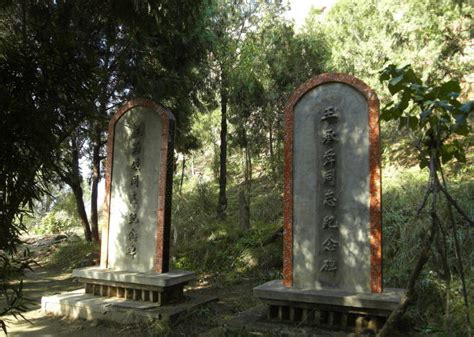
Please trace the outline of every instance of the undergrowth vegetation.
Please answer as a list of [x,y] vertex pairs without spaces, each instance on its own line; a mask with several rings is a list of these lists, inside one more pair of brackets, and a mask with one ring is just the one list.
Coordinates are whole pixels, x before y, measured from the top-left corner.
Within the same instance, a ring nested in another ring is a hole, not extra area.
[[93,242],[88,242],[81,239],[75,241],[63,243],[54,248],[52,253],[46,262],[48,268],[69,272],[77,268],[85,267],[97,264],[99,260],[99,250],[100,248],[98,244]]
[[[383,169],[383,192],[384,286],[391,288],[405,288],[411,271],[420,248],[422,235],[430,220],[429,210],[424,210],[417,216],[418,209],[422,202],[426,186],[427,172],[423,172],[417,167],[406,168],[394,166],[388,166]],[[447,243],[450,260],[449,264],[453,277],[450,281],[446,274],[448,266],[444,264],[442,254],[442,235],[437,235],[432,250],[432,257],[428,265],[423,271],[417,287],[418,298],[415,305],[409,310],[407,318],[409,326],[416,326],[416,330],[423,334],[441,336],[447,335],[449,329],[445,325],[446,320],[450,321],[452,331],[455,336],[464,336],[466,332],[461,284],[454,251],[454,240],[450,239]],[[472,219],[474,215],[474,188],[473,169],[469,167],[460,171],[452,167],[449,173],[450,192]],[[474,288],[473,249],[473,238],[468,224],[457,217],[459,231],[458,238],[461,244],[462,254],[469,294],[473,293]],[[438,209],[442,221],[448,222],[447,204],[440,202]],[[471,306],[471,318],[474,314]]]
[[236,280],[244,275],[262,278],[274,278],[278,276],[281,264],[281,241],[270,239],[282,224],[281,190],[281,184],[265,177],[254,182],[251,197],[251,211],[252,227],[246,231],[240,228],[237,197],[239,188],[238,184],[228,189],[229,202],[226,218],[221,218],[216,215],[217,185],[212,182],[189,182],[182,194],[176,193],[173,200],[172,260],[175,267],[205,272],[222,273],[225,279]]

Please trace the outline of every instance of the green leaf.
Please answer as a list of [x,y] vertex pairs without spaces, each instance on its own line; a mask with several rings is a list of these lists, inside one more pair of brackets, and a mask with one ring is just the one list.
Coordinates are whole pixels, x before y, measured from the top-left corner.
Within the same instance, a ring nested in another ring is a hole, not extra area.
[[448,97],[452,94],[457,95],[456,97],[458,96],[461,90],[460,86],[458,81],[452,80],[443,84],[438,88],[439,92],[438,93],[439,97]]
[[466,124],[466,115],[462,114],[460,114],[455,116],[456,123],[457,125],[461,125]]
[[429,108],[429,109],[424,110],[420,115],[420,119],[422,122],[426,122],[424,121],[431,115],[432,111],[433,110]]
[[380,73],[380,74],[379,78],[380,82],[387,81],[395,71],[396,70],[396,66],[394,64],[390,64],[378,73]]
[[396,77],[389,81],[388,88],[391,94],[393,95],[402,90],[403,86],[404,74],[403,74]]
[[399,110],[395,105],[395,107],[389,108],[388,109],[384,108],[382,111],[381,116],[382,119],[387,121],[395,119],[397,119],[402,115],[403,111]]
[[435,102],[435,105],[445,110],[446,111],[453,111],[454,108],[445,100],[443,100]]
[[410,82],[415,83],[419,85],[421,85],[422,81],[418,78],[411,67],[411,65],[407,65],[409,66],[405,66],[404,69],[407,69],[405,74],[406,80],[407,78]]
[[397,104],[397,108],[402,111],[403,111],[408,107],[411,96],[410,92],[404,92],[401,97],[399,103]]
[[465,103],[458,109],[460,110],[461,112],[467,115],[473,111],[474,111],[474,101],[469,101]]

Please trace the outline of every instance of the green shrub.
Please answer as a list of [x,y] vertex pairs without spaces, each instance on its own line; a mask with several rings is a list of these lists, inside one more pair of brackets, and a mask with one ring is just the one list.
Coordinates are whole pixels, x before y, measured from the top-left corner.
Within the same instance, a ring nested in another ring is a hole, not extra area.
[[36,232],[39,234],[52,234],[63,233],[68,231],[75,227],[80,226],[75,216],[71,216],[68,212],[61,210],[56,211],[52,211],[46,214],[41,220],[40,226],[36,227]]

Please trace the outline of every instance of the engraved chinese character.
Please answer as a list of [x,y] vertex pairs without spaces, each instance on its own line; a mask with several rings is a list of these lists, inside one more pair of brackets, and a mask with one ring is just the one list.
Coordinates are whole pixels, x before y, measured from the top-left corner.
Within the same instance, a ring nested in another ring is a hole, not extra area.
[[333,251],[336,249],[339,244],[339,242],[332,239],[333,238],[328,237],[322,244],[324,248],[325,251]]
[[322,225],[323,229],[332,228],[336,228],[338,227],[336,219],[333,215],[328,215],[323,218],[323,222]]
[[130,185],[137,187],[139,186],[139,176],[137,175],[135,175],[131,177],[130,181]]
[[129,245],[127,248],[127,254],[132,256],[133,258],[136,254],[136,246],[134,245]]
[[337,108],[331,107],[326,108],[321,114],[321,121],[332,120],[338,119],[338,115],[336,109]]
[[337,142],[337,135],[334,129],[325,129],[323,132],[323,138],[322,140],[323,144],[329,144],[333,142]]
[[334,207],[336,206],[337,200],[335,197],[334,191],[327,191],[326,190],[324,199],[323,201],[324,205],[332,207]]
[[132,143],[132,155],[139,155],[141,150],[141,143],[140,141],[136,141]]
[[333,167],[336,161],[336,154],[334,150],[335,149],[330,149],[324,152],[323,159],[324,159],[323,166],[329,166]]
[[337,264],[336,260],[332,259],[325,259],[321,268],[320,267],[320,272],[333,272],[337,270]]
[[140,169],[140,158],[135,158],[132,163],[131,166],[132,170],[139,171]]
[[138,238],[138,234],[136,230],[134,229],[130,230],[130,231],[128,235],[129,241],[133,242],[137,242]]
[[323,180],[325,183],[329,183],[330,185],[334,185],[335,175],[335,171],[334,169],[330,169],[328,170],[323,170],[322,172]]
[[128,216],[128,224],[130,225],[137,224],[139,222],[138,215],[135,213],[130,213]]
[[132,191],[129,195],[129,199],[131,204],[134,205],[138,205],[138,192],[136,191]]

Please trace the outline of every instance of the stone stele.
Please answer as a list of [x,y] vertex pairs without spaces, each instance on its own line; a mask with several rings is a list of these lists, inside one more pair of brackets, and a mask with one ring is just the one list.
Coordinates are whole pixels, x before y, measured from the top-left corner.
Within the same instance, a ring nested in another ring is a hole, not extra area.
[[[330,313],[332,325],[336,321],[347,322],[347,315],[353,313],[369,315],[378,327],[400,300],[400,291],[390,290],[390,296],[382,293],[381,194],[378,99],[374,92],[361,81],[347,74],[323,74],[312,78],[295,91],[285,110],[284,224],[284,243],[283,280],[271,281],[254,289],[254,295],[269,304],[269,317],[283,320],[286,312],[289,320],[298,320],[307,315],[294,314],[306,310]],[[327,320],[323,314],[319,320]]]
[[85,284],[85,294],[144,301],[160,306],[183,299],[183,287],[191,280],[195,279],[195,273],[186,271],[169,271],[169,253],[171,214],[171,199],[173,160],[174,116],[160,105],[148,100],[139,99],[128,102],[115,113],[109,124],[107,150],[106,175],[106,192],[104,212],[105,225],[102,229],[101,254],[101,266],[73,270],[73,275]]

